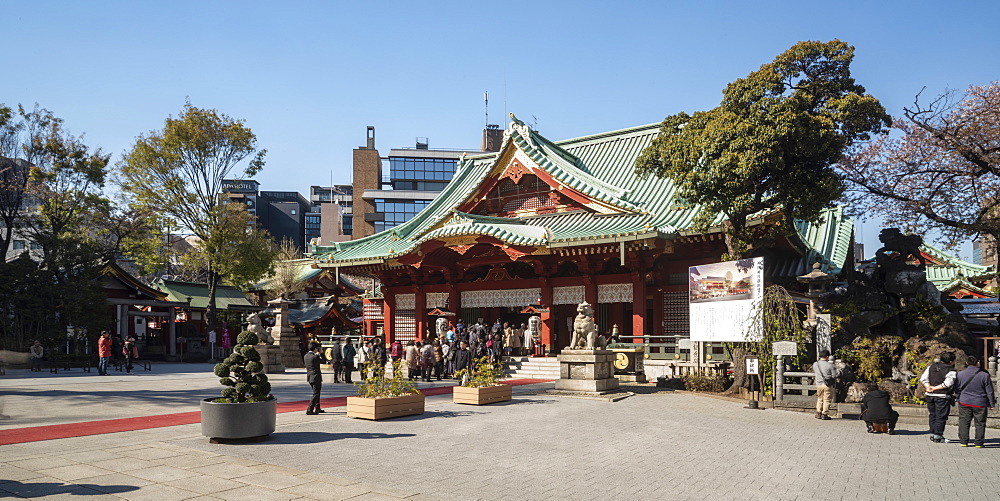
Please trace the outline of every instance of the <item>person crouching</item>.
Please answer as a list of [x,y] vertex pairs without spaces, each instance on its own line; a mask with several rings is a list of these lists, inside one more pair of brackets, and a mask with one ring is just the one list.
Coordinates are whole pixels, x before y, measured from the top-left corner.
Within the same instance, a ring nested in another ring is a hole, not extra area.
[[879,389],[877,385],[871,384],[862,400],[861,405],[862,412],[861,417],[866,423],[868,433],[877,433],[882,431],[881,428],[886,425],[888,434],[895,435],[895,429],[899,416],[898,412],[892,409],[889,392]]

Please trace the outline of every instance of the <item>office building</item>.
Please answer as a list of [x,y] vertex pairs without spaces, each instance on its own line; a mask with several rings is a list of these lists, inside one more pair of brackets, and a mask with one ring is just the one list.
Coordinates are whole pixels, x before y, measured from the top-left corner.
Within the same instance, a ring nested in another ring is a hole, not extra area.
[[239,202],[245,204],[248,211],[256,216],[258,225],[269,232],[276,243],[286,239],[292,241],[299,249],[304,249],[308,241],[305,238],[305,230],[306,214],[310,212],[311,207],[308,201],[299,192],[276,191],[259,191],[260,183],[254,180],[225,180],[221,190],[231,202]]
[[[417,138],[414,147],[391,149],[388,156],[383,159],[375,147],[375,130],[371,125],[367,129],[367,145],[354,150],[354,193],[352,239],[362,238],[394,227],[414,217],[434,199],[448,184],[454,176],[457,164],[463,155],[474,155],[499,149],[503,132],[497,125],[490,125],[484,130],[480,150],[440,149],[431,149],[427,138]],[[387,162],[389,171],[388,176],[383,175],[383,168]]]

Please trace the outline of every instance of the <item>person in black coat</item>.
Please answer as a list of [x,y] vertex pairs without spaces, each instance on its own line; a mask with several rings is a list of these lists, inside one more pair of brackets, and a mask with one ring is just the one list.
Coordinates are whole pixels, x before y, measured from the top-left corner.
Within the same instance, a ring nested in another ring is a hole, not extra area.
[[339,383],[342,375],[344,366],[343,348],[340,338],[334,338],[334,344],[330,351],[331,359],[330,361],[334,369],[334,383]]
[[890,395],[885,391],[873,385],[865,395],[862,400],[861,405],[862,413],[861,417],[866,423],[868,433],[875,433],[874,423],[884,422],[888,424],[888,433],[891,435],[895,434],[895,427],[899,416],[898,412],[894,411],[889,403],[890,399]]
[[324,360],[320,353],[321,349],[321,345],[314,341],[309,343],[309,350],[304,356],[304,363],[306,370],[307,381],[310,385],[312,389],[312,397],[306,415],[314,415],[326,412],[319,407],[322,382],[321,364]]
[[462,341],[457,349],[455,349],[453,357],[454,363],[454,371],[456,372],[468,368],[470,364],[472,356],[465,341]]
[[347,337],[344,345],[342,348],[342,372],[345,384],[353,384],[352,379],[352,372],[355,370],[354,363],[357,353],[356,349],[353,345],[350,337]]

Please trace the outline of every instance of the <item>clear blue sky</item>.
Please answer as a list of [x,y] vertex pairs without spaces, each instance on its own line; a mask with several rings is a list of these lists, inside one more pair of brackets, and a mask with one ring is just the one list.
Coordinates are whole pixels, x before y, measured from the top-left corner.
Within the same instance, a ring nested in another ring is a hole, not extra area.
[[[490,91],[490,122],[502,124],[505,107],[555,140],[661,121],[668,114],[712,108],[726,83],[747,74],[798,41],[840,39],[856,46],[854,76],[896,116],[924,86],[929,94],[1000,79],[1000,5],[994,1],[944,3],[919,1],[845,2],[580,1],[425,2],[86,1],[0,0],[4,70],[0,79],[0,104],[38,103],[64,118],[70,130],[118,158],[138,134],[162,127],[164,117],[178,113],[187,97],[196,106],[216,109],[247,121],[268,153],[266,169],[256,177],[263,189],[307,192],[311,184],[350,183],[351,150],[364,143],[366,125],[375,125],[377,146],[385,155],[390,148],[412,146],[416,136],[428,137],[432,148],[478,148],[484,119],[483,91]],[[862,238],[871,253],[877,246],[875,223],[862,224]]]

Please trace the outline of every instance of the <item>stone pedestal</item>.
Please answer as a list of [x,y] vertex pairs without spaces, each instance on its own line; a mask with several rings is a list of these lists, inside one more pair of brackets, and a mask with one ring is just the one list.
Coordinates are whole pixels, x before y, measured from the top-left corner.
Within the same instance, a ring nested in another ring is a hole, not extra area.
[[281,358],[282,365],[287,368],[304,368],[303,356],[300,351],[299,341],[299,337],[291,327],[286,327],[278,328],[277,326],[270,331],[275,340],[275,347],[280,348]]
[[299,342],[299,338],[294,329],[289,325],[288,318],[288,306],[290,302],[280,298],[267,303],[277,310],[275,318],[275,326],[271,328],[270,333],[274,340],[275,345],[280,347],[282,364],[288,368],[304,368],[303,356],[300,350]]
[[556,381],[555,390],[561,391],[600,394],[611,392],[619,388],[619,382],[614,375],[614,369],[615,353],[609,350],[576,350],[564,349],[557,357],[560,364],[560,379]]
[[261,355],[261,362],[264,366],[263,373],[268,374],[281,373],[285,373],[285,367],[282,362],[282,358],[281,348],[277,346],[259,344],[254,346],[255,350]]

